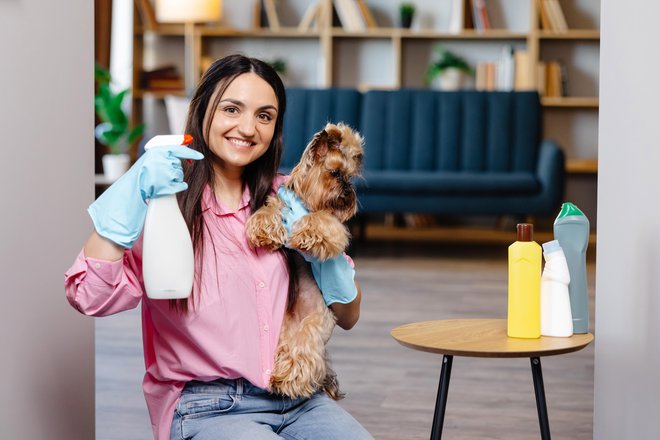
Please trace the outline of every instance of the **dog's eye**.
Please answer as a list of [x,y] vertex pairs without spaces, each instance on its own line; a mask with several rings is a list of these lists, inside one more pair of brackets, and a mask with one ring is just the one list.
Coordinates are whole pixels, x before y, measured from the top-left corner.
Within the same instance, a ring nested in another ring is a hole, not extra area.
[[336,178],[339,178],[341,176],[341,172],[338,170],[332,170],[331,172],[330,170],[330,175]]

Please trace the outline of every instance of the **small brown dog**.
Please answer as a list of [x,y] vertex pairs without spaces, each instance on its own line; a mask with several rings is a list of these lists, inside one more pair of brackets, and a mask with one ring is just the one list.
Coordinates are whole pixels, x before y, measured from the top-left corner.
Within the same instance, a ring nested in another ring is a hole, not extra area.
[[[322,261],[340,255],[348,245],[350,235],[344,223],[357,213],[357,197],[351,179],[360,175],[363,155],[363,138],[345,124],[329,124],[315,135],[304,151],[300,161],[291,172],[291,176],[285,187],[294,192],[302,201],[309,212],[293,224],[289,236],[282,220],[282,210],[286,205],[277,195],[269,196],[264,206],[255,212],[247,222],[246,231],[248,239],[253,246],[275,250],[284,245]],[[274,367],[271,378],[271,391],[294,398],[311,395],[317,390],[322,388],[334,399],[341,398],[338,388],[335,374],[328,365],[325,347],[335,325],[335,316],[326,306],[306,263],[300,256],[296,261],[296,272],[299,282],[299,290],[295,303],[289,307],[281,329]]]

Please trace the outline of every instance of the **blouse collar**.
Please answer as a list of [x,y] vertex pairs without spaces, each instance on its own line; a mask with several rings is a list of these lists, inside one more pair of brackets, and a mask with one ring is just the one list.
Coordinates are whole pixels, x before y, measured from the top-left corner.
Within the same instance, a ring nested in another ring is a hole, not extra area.
[[217,215],[229,215],[241,210],[248,206],[250,202],[250,193],[246,184],[244,187],[242,195],[238,208],[234,211],[227,208],[215,195],[211,187],[211,185],[207,184],[203,192],[201,206],[203,212],[210,209]]

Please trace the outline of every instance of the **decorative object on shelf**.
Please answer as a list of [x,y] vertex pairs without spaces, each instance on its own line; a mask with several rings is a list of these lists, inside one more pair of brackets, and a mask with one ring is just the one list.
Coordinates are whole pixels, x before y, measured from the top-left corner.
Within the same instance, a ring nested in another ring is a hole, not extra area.
[[95,111],[101,123],[96,126],[95,136],[98,141],[109,148],[110,154],[104,155],[102,159],[105,177],[109,181],[114,181],[126,171],[130,163],[130,158],[127,152],[130,144],[143,133],[145,125],[141,124],[130,128],[128,116],[122,107],[123,100],[130,89],[125,89],[115,93],[110,86],[111,76],[108,70],[97,64],[95,64],[95,80],[97,84],[97,90],[94,101]]
[[399,8],[400,18],[400,23],[402,28],[410,28],[414,17],[416,9],[414,3],[405,2],[400,4]]
[[286,75],[287,71],[287,61],[282,58],[276,58],[268,62],[268,63],[278,74],[282,75]]
[[452,6],[448,29],[449,33],[460,34],[464,29],[464,11],[465,5],[463,0],[452,0]]
[[176,135],[184,134],[186,121],[191,98],[185,96],[167,95],[163,97],[164,101],[169,129],[169,134]]
[[435,47],[435,55],[434,59],[429,66],[426,73],[426,83],[435,89],[450,91],[453,90],[460,90],[464,85],[466,76],[472,76],[474,72],[465,59],[447,50],[443,47],[439,45]]
[[195,23],[218,21],[222,15],[222,0],[189,0],[185,2],[178,0],[156,0],[156,17],[159,23],[184,23],[185,35],[185,83],[187,92],[191,93],[196,84],[199,72],[195,72],[196,63],[194,45],[194,29]]

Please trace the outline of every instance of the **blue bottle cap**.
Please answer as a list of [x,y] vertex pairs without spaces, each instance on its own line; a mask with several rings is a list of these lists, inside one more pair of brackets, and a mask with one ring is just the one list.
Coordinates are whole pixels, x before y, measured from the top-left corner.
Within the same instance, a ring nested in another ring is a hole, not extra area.
[[557,251],[562,250],[558,240],[553,240],[542,244],[543,250],[545,254]]

